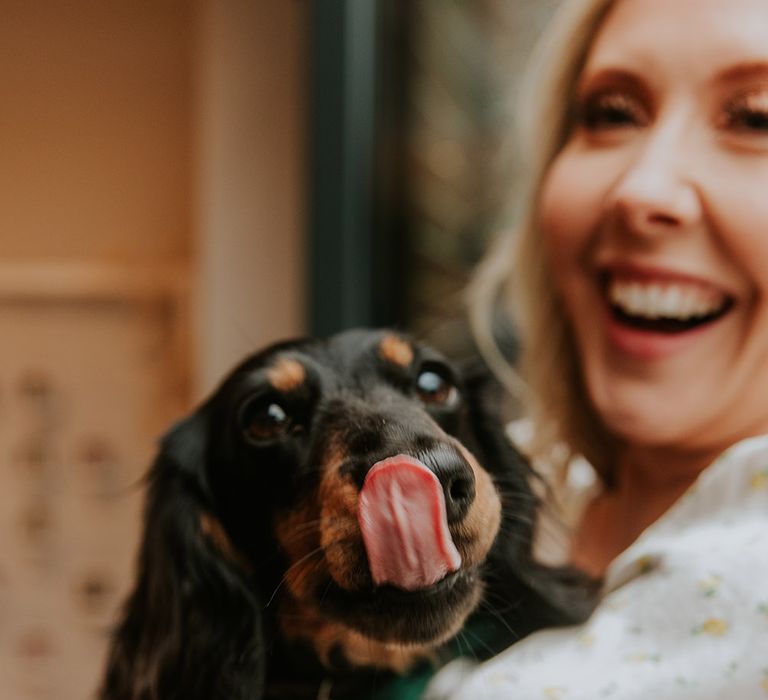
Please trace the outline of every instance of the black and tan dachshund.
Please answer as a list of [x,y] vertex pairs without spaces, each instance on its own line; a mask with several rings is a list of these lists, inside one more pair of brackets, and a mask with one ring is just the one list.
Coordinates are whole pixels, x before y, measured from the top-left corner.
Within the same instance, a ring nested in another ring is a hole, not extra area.
[[354,330],[323,340],[290,341],[269,347],[241,363],[202,406],[166,434],[151,472],[136,584],[115,631],[100,697],[104,700],[238,700],[323,698],[415,698],[436,666],[461,653],[485,658],[537,628],[578,622],[590,612],[589,588],[573,570],[541,567],[530,556],[536,501],[531,489],[532,471],[507,440],[484,375],[464,376],[435,351],[393,331]]

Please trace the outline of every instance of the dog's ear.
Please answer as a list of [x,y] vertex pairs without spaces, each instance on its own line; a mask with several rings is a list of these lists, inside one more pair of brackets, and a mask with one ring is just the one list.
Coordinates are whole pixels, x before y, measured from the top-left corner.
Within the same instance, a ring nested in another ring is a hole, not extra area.
[[205,407],[177,425],[165,437],[148,477],[148,492],[135,586],[123,609],[123,617],[114,634],[101,695],[102,700],[168,700],[200,698],[215,700],[253,700],[263,696],[264,650],[260,601],[246,569],[229,548],[223,529],[212,514],[205,467],[208,452],[209,420]]

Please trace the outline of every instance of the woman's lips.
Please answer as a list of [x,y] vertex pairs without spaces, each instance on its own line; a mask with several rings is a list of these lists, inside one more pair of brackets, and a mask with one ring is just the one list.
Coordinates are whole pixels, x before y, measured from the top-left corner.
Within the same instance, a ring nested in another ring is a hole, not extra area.
[[671,319],[679,321],[687,321],[704,318],[718,313],[728,305],[728,296],[714,287],[686,282],[659,280],[643,280],[628,278],[611,277],[606,287],[608,303],[626,316],[650,320],[663,319]]
[[652,273],[635,271],[603,272],[599,284],[605,304],[605,321],[610,342],[624,354],[644,360],[659,359],[681,350],[712,328],[734,307],[735,298],[715,285],[683,275],[671,273]]

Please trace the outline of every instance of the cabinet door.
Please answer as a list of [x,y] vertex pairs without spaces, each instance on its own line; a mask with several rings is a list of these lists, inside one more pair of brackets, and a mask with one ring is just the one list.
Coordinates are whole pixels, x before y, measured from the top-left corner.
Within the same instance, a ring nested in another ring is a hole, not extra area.
[[17,700],[81,700],[91,696],[100,676],[108,633],[118,606],[130,583],[138,536],[142,497],[141,479],[151,461],[158,434],[182,410],[184,377],[180,377],[174,353],[175,319],[165,303],[76,301],[0,301],[0,553],[0,695]]

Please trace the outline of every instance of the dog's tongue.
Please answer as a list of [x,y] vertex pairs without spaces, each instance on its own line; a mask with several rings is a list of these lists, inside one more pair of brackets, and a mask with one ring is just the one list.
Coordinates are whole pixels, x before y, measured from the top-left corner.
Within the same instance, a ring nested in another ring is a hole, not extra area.
[[435,474],[419,461],[406,455],[399,455],[377,462],[368,473],[359,496],[358,517],[374,583],[378,585],[388,584],[410,591],[428,587],[460,567],[461,558],[451,538],[448,528],[443,490]]

